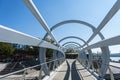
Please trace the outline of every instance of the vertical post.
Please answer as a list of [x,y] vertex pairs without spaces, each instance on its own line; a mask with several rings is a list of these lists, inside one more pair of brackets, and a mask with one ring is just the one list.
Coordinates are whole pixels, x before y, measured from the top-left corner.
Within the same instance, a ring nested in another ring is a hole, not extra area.
[[79,53],[78,57],[79,55],[79,60],[82,65],[83,65],[83,53]]
[[62,53],[60,52],[58,52],[59,64],[59,66],[62,62],[63,61],[59,58],[62,58]]
[[101,47],[102,53],[102,62],[101,69],[101,73],[100,77],[103,78],[106,73],[109,66],[110,56],[109,52],[109,48],[107,47]]
[[[56,60],[57,58],[56,53],[57,55],[57,51],[55,50],[53,50],[53,60]],[[56,61],[54,61],[53,64],[53,71],[55,69],[56,65]]]
[[26,68],[23,74],[23,80],[25,80],[27,70]]
[[92,58],[93,60],[92,51],[90,50],[88,50],[89,56],[89,60],[88,58],[89,63],[88,67],[89,69],[92,65]]
[[83,59],[85,68],[86,67],[87,61],[87,59],[85,51],[83,53]]
[[[40,63],[43,64],[41,63],[46,63],[46,48],[42,48],[41,46],[39,53]],[[48,67],[47,64],[41,65],[42,67],[42,69],[45,74],[45,75],[49,75]]]
[[86,62],[86,58],[87,60],[85,51],[81,53],[80,52],[79,57],[80,61],[83,66],[85,66]]
[[39,80],[42,80],[42,65],[39,72],[39,78],[38,76]]
[[110,68],[109,66],[110,79],[113,80],[115,80],[113,74],[113,73]]
[[48,67],[49,71],[50,74],[51,67],[51,63],[53,62],[50,62]]

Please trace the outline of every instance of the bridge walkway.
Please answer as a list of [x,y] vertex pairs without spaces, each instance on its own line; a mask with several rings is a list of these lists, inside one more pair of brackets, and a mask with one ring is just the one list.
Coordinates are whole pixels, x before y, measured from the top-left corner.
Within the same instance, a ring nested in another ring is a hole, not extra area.
[[[96,78],[91,75],[79,62],[74,59],[68,59],[62,64],[61,68],[57,71],[56,72],[56,73],[52,79],[53,80],[83,80],[80,78],[83,78],[85,80],[96,80]],[[80,76],[81,75],[83,76]]]

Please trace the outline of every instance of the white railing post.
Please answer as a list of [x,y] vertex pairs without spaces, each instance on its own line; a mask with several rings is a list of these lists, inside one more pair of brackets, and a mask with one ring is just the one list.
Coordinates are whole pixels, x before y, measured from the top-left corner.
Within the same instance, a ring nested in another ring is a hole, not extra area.
[[92,65],[92,58],[93,60],[92,51],[90,50],[88,50],[89,56],[89,60],[88,58],[89,61],[88,66],[89,70]]
[[23,79],[21,80],[25,80],[27,71],[27,70],[26,68],[23,74]]
[[107,47],[101,47],[102,53],[102,60],[101,71],[101,75],[99,75],[103,78],[106,73],[109,66],[110,57],[109,48]]
[[39,72],[39,78],[38,76],[39,80],[42,80],[42,65]]
[[[42,48],[41,46],[39,53],[40,63],[43,64],[42,63],[46,63],[46,48]],[[46,64],[42,65],[42,69],[44,71],[45,75],[49,75],[48,67],[47,64]]]
[[113,74],[113,73],[110,68],[111,67],[107,67],[109,68],[110,78],[111,80],[115,80]]
[[56,65],[57,61],[56,63],[57,55],[56,57],[57,51],[55,50],[53,50],[53,60],[55,60],[53,63],[53,71],[55,69]]

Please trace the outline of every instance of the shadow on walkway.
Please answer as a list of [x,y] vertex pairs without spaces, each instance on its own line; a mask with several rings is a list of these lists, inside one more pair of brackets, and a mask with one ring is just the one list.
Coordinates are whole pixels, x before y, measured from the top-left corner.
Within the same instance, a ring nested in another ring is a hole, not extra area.
[[[69,65],[71,64],[66,60],[67,65],[68,67],[65,75],[64,80],[69,80],[70,78],[68,77],[72,77],[71,78],[71,80],[81,80],[78,73],[76,67],[76,63],[75,65],[76,61],[73,61],[71,65]],[[71,72],[71,76],[70,76],[70,72]],[[71,70],[70,67],[70,66],[71,66]]]
[[81,80],[77,71],[75,62],[76,62],[75,60],[72,64],[71,69],[71,79],[74,80]]
[[67,60],[66,59],[67,67],[68,65],[67,71],[65,75],[64,80],[68,80],[70,75],[70,66]]

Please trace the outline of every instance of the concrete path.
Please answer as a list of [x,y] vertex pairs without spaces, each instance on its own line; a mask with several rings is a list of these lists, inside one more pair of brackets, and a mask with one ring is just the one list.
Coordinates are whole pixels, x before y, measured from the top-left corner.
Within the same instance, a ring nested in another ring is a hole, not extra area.
[[[84,80],[97,80],[85,69],[84,68],[78,61],[75,60],[77,59],[68,59],[61,65],[62,66],[58,68],[60,69],[53,71],[56,72],[51,79],[46,79],[49,80],[83,80],[79,78],[81,78],[80,75],[81,74]],[[31,79],[34,77],[34,78],[38,76],[39,76],[39,71],[37,71],[33,69],[33,70],[28,71],[30,70],[26,71],[28,72],[31,73],[26,75],[26,79],[30,80]],[[23,75],[18,75],[20,76],[16,75],[12,75],[8,77],[7,77],[4,79],[0,79],[1,80],[19,80],[23,78]]]
[[0,70],[1,72],[4,68],[5,70],[5,67],[10,63],[0,63]]
[[[115,74],[118,74],[119,73],[120,75],[120,63],[110,62],[110,65],[113,65],[111,66],[110,67],[111,71]],[[119,67],[119,68],[111,67],[114,66]],[[109,74],[109,70],[107,70],[107,74]]]
[[52,80],[83,80],[81,79],[80,78],[80,73],[82,75],[84,80],[96,80],[96,78],[90,74],[87,70],[82,67],[82,65],[80,65],[80,63],[74,59],[67,59],[65,64],[64,62],[64,65],[62,67],[57,73]]
[[83,80],[98,80],[90,73],[81,65],[80,64],[77,60],[76,62],[76,67],[79,73],[80,75],[81,73],[81,78],[83,78]]
[[67,59],[63,66],[62,67],[57,73],[53,79],[54,80],[80,80],[79,73],[78,75],[75,63],[76,62],[75,59]]

